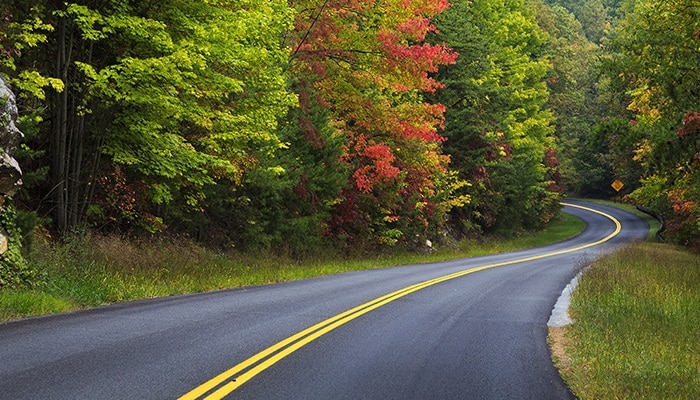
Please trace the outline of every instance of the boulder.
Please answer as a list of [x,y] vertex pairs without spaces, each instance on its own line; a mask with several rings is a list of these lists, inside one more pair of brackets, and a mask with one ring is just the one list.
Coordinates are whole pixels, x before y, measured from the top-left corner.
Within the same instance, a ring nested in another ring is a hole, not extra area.
[[22,171],[17,162],[12,156],[17,148],[18,143],[24,136],[17,127],[17,102],[14,94],[3,77],[0,75],[0,196],[11,196],[17,190],[17,186],[22,185]]
[[19,142],[23,138],[23,134],[16,126],[17,117],[18,113],[15,96],[2,76],[0,76],[0,196],[11,196],[21,184],[21,170],[19,165],[13,156]]
[[[16,126],[17,117],[18,113],[15,96],[2,76],[0,76],[0,213],[3,213],[2,207],[5,200],[5,196],[10,196],[14,194],[21,182],[21,177],[22,173],[19,165],[13,156],[19,142],[23,136],[22,132]],[[6,253],[8,247],[8,241],[7,234],[4,228],[0,225],[0,254]]]

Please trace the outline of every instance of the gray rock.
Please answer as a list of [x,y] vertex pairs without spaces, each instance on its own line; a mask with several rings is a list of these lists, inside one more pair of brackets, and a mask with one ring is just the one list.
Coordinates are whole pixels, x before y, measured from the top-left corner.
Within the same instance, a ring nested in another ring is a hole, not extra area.
[[19,165],[13,156],[19,142],[24,136],[20,130],[16,126],[17,117],[18,113],[15,96],[2,76],[0,76],[0,195],[12,195],[21,183],[21,177],[22,173]]
[[[2,76],[0,76],[0,214],[2,211],[2,205],[4,202],[4,197],[13,195],[19,185],[21,185],[21,177],[22,173],[19,165],[13,156],[19,142],[23,137],[22,132],[17,128],[16,124],[18,113],[16,102],[16,97]],[[0,226],[0,254],[4,254],[8,249],[8,237],[4,227]]]

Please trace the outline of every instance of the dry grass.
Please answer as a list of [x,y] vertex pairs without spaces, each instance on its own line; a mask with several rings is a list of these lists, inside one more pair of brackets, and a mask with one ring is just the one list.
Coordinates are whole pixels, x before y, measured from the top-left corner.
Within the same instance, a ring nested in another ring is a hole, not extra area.
[[555,366],[559,369],[561,373],[567,373],[570,369],[572,365],[572,358],[567,354],[566,350],[569,345],[566,335],[567,331],[567,327],[549,327],[548,334],[548,341]]

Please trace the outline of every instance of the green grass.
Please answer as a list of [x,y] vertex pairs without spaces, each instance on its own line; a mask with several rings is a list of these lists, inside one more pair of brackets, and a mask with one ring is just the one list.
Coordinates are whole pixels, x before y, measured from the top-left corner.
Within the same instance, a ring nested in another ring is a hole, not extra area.
[[20,291],[6,290],[0,292],[0,314],[5,319],[11,319],[18,318],[29,315],[58,313],[72,310],[74,305],[64,299],[39,291]]
[[700,257],[668,245],[640,243],[603,258],[585,272],[573,297],[570,311],[576,322],[565,329],[566,354],[570,358],[560,372],[579,399],[700,399]]
[[571,237],[581,232],[586,225],[580,220],[568,214],[562,214],[562,218],[551,223],[543,231],[509,238],[488,238],[462,241],[455,246],[446,246],[425,254],[395,251],[382,254],[357,258],[344,258],[332,253],[316,255],[301,261],[267,254],[249,255],[226,255],[214,253],[190,241],[161,240],[146,242],[132,242],[113,236],[75,236],[59,245],[35,238],[29,258],[30,263],[45,276],[44,284],[30,289],[0,289],[0,321],[72,310],[117,302],[295,280],[330,274],[400,265],[425,263],[504,252],[547,244]]

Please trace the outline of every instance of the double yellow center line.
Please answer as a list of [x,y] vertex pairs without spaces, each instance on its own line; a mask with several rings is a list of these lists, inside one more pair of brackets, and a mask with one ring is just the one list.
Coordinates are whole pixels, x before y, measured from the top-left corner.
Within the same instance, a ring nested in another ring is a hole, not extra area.
[[597,210],[573,204],[561,203],[568,206],[582,209],[605,216],[614,222],[616,229],[610,234],[602,239],[595,242],[573,248],[510,261],[485,265],[461,271],[415,284],[372,300],[314,325],[273,345],[225,371],[180,397],[180,400],[204,399],[208,400],[221,399],[255,376],[297,350],[327,333],[369,312],[410,294],[433,285],[487,269],[536,260],[577,251],[598,245],[608,241],[619,233],[621,229],[621,223],[612,216]]

